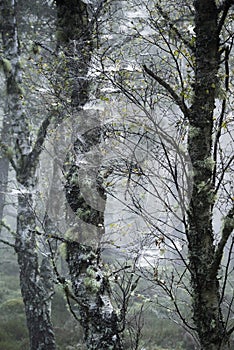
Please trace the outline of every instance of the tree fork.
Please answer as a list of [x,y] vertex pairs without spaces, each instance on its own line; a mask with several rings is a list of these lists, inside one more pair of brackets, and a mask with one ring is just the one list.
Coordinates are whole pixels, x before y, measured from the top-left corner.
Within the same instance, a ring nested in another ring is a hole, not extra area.
[[[3,48],[7,66],[4,71],[5,73],[8,97],[7,98],[7,110],[9,121],[9,134],[11,135],[13,151],[9,158],[11,164],[16,172],[16,176],[18,183],[22,190],[18,197],[17,230],[16,234],[15,249],[17,254],[20,273],[20,280],[21,292],[24,302],[27,324],[29,332],[30,350],[56,350],[54,334],[50,316],[50,309],[51,291],[47,290],[45,282],[42,277],[43,267],[39,267],[38,256],[36,249],[36,237],[33,231],[35,227],[35,214],[33,210],[33,201],[32,194],[36,181],[36,177],[35,172],[42,144],[45,138],[48,124],[42,122],[44,133],[40,130],[33,150],[31,150],[30,134],[26,115],[22,101],[22,75],[20,63],[20,51],[17,28],[16,15],[16,1],[11,1],[5,0],[0,2],[0,7],[1,11]],[[26,164],[31,164],[27,168]]]

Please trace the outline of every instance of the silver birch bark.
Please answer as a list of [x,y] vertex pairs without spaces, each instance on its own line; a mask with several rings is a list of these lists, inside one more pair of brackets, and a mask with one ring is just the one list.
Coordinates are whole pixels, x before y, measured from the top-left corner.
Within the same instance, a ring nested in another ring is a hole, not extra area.
[[9,160],[5,150],[10,148],[9,137],[9,123],[7,120],[7,115],[4,113],[2,129],[1,136],[1,148],[0,169],[0,223],[2,222],[4,214],[4,211],[6,195],[7,190],[9,165]]
[[0,2],[2,29],[3,48],[4,54],[3,61],[7,87],[7,114],[10,125],[11,143],[13,146],[13,156],[9,158],[16,173],[16,177],[19,188],[18,203],[17,226],[15,249],[17,253],[20,272],[20,281],[21,291],[25,307],[26,317],[29,334],[31,350],[56,350],[54,335],[50,317],[50,307],[51,291],[46,286],[44,277],[46,266],[44,261],[40,268],[38,256],[36,249],[35,224],[35,216],[33,208],[33,192],[35,188],[36,180],[35,172],[37,165],[42,143],[45,137],[49,119],[45,119],[40,128],[37,139],[33,149],[31,143],[27,119],[22,101],[24,99],[22,85],[22,75],[20,63],[20,52],[16,18],[16,1],[4,0]]
[[[94,33],[95,17],[87,4],[79,0],[57,0],[58,28],[59,36],[58,45],[64,50],[67,60],[68,74],[70,78],[71,103],[74,114],[78,115],[77,123],[81,125],[81,130],[86,130],[82,134],[82,143],[78,138],[74,145],[72,162],[70,167],[67,171],[65,188],[66,192],[66,197],[71,208],[75,212],[80,223],[78,230],[79,238],[96,235],[96,241],[93,245],[87,244],[87,240],[80,242],[67,242],[67,258],[74,294],[78,303],[80,322],[83,328],[85,341],[88,349],[93,350],[122,349],[116,313],[111,303],[110,292],[108,281],[101,269],[99,252],[97,248],[97,240],[104,232],[104,214],[106,197],[99,170],[101,158],[99,154],[92,153],[92,147],[100,145],[102,133],[98,116],[80,112],[81,108],[89,99],[90,82],[87,76],[93,48],[95,41]],[[80,172],[82,169],[76,161],[80,156],[87,157],[85,161],[90,162],[89,171],[85,174]],[[81,191],[81,183],[87,195],[93,197],[90,203]],[[100,1],[96,7],[98,12],[105,1]],[[91,180],[90,185],[86,184]],[[100,200],[101,205],[97,204]]]

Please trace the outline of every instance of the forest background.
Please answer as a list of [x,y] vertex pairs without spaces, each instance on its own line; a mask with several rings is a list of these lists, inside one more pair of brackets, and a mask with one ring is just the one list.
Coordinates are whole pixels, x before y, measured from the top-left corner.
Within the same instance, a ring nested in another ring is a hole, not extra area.
[[233,345],[233,248],[234,240],[233,199],[233,1],[153,1],[89,1],[67,0],[26,2],[2,0],[0,4],[1,14],[1,157],[0,161],[1,279],[1,322],[0,345],[1,349],[115,349],[231,349]]

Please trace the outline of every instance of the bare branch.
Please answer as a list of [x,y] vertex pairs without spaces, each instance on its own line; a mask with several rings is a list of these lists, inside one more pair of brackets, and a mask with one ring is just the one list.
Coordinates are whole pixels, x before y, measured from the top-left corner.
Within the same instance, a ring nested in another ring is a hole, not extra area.
[[[229,251],[227,259],[227,262],[225,267],[225,271],[224,275],[223,282],[222,290],[220,296],[220,304],[223,302],[225,294],[225,292],[228,280],[229,274],[229,268],[230,266],[232,253],[234,245],[234,238],[233,236],[232,241],[229,247]],[[233,294],[232,300],[231,304],[230,304],[229,303],[229,308],[228,312],[226,316],[226,325],[227,327],[227,323],[230,316],[231,309],[231,305],[232,304],[234,299],[234,295]]]
[[50,115],[43,121],[39,129],[36,142],[35,143],[33,150],[30,152],[29,157],[29,161],[32,166],[35,166],[38,160],[39,156],[40,155],[42,146],[44,142],[45,138],[47,134],[48,128],[50,124],[52,116]]
[[217,193],[221,185],[227,170],[234,160],[234,154],[228,161],[226,165],[222,170],[222,173],[220,177],[217,185],[216,186],[215,191],[214,189],[214,194],[218,194]]
[[44,235],[47,239],[54,239],[63,243],[71,243],[74,241],[69,240],[59,236],[60,235],[46,233],[38,231],[39,230],[29,230],[30,232],[35,233],[35,234],[40,236]]
[[215,276],[220,266],[221,261],[223,254],[224,249],[227,242],[231,234],[234,229],[234,203],[228,213],[224,219],[224,224],[222,232],[222,235],[216,250],[215,253],[214,257],[213,262],[210,269],[211,275],[212,277]]
[[1,148],[4,153],[4,155],[8,160],[9,158],[9,161],[11,164],[14,170],[17,171],[17,165],[15,163],[11,154],[10,147],[6,145],[2,142],[0,140],[0,150]]
[[14,244],[2,239],[0,239],[0,242],[13,248],[15,248],[15,244]]
[[[215,163],[214,169],[213,172],[213,181],[212,179],[213,187],[215,184],[216,175],[217,165],[217,159],[218,145],[221,135],[222,131],[222,127],[225,114],[226,110],[226,105],[227,101],[226,97],[225,97],[222,102],[221,113],[220,115],[218,129],[216,133],[214,144],[213,159]],[[225,49],[225,59],[224,57],[225,63],[225,89],[227,93],[229,89],[229,60],[230,50],[227,46]]]
[[0,228],[3,227],[6,229],[7,229],[7,230],[11,235],[15,236],[16,234],[16,232],[12,230],[10,226],[6,223],[5,224],[4,220],[1,220],[0,223]]
[[221,11],[223,11],[222,14],[221,18],[218,24],[218,33],[220,33],[225,22],[225,20],[228,14],[229,9],[234,5],[234,0],[225,0],[219,9]]
[[34,41],[34,44],[40,47],[46,51],[47,51],[52,55],[53,55],[57,57],[58,56],[56,52],[57,51],[55,51],[48,46],[43,43],[38,41]]
[[185,39],[184,35],[180,33],[177,26],[174,25],[172,20],[169,15],[165,12],[159,4],[157,4],[156,7],[162,17],[166,20],[169,25],[170,29],[173,30],[173,31],[178,39],[186,45],[188,49],[189,49],[193,52],[195,52],[195,48],[189,41]]
[[157,75],[147,67],[145,66],[147,65],[143,65],[143,67],[146,73],[159,83],[159,84],[167,90],[176,103],[180,108],[186,118],[188,118],[189,114],[189,111],[186,105],[180,97],[174,90],[171,86],[160,77]]
[[227,335],[230,336],[234,331],[234,326],[233,326],[227,331]]
[[[13,235],[14,236],[15,236],[15,232],[11,230],[10,226],[8,226],[2,219],[0,222],[0,228],[3,227],[7,229],[9,233]],[[16,247],[14,243],[10,243],[10,242],[3,239],[0,239],[0,242],[15,249],[15,247]]]

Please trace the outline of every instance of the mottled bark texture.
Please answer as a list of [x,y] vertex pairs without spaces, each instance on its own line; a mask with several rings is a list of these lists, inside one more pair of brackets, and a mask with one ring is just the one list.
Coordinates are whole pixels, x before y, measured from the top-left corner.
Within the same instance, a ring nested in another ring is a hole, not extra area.
[[53,328],[50,317],[50,301],[52,292],[52,288],[48,286],[48,276],[44,278],[50,268],[48,263],[43,260],[43,264],[39,268],[39,261],[36,249],[35,225],[35,217],[32,193],[34,192],[36,181],[35,171],[38,163],[38,159],[46,133],[46,129],[49,123],[49,119],[45,119],[40,129],[33,148],[32,147],[28,124],[23,104],[22,75],[20,61],[20,50],[17,30],[16,11],[16,1],[8,0],[0,1],[2,27],[3,53],[3,62],[7,88],[7,114],[10,131],[12,150],[10,158],[11,163],[16,173],[19,189],[18,203],[17,226],[15,248],[18,258],[20,273],[20,281],[21,291],[25,307],[26,317],[30,341],[30,350],[56,350]]
[[87,101],[88,85],[87,74],[89,67],[93,45],[93,38],[92,34],[93,22],[89,20],[88,5],[79,0],[56,0],[57,8],[57,37],[58,49],[60,48],[63,50],[66,57],[66,64],[68,75],[66,80],[71,82],[72,100],[72,104],[74,107],[83,106]]
[[18,196],[18,202],[17,232],[16,245],[16,249],[20,271],[20,281],[21,291],[25,307],[27,326],[29,331],[30,345],[30,350],[56,350],[53,328],[51,321],[50,309],[51,305],[51,298],[53,294],[53,284],[50,265],[48,260],[43,259],[41,266],[39,266],[38,257],[36,249],[36,237],[33,229],[35,226],[35,214],[33,210],[33,203],[32,196],[29,192]]
[[[101,135],[102,131],[101,127],[96,126],[81,135],[82,141],[78,138],[74,145],[74,162],[67,174],[65,188],[66,198],[70,206],[83,222],[99,227],[100,234],[102,234],[101,229],[104,228],[104,214],[106,198],[105,190],[102,185],[103,179],[100,173],[100,165],[102,157],[98,153],[98,147],[102,139]],[[86,172],[82,171],[85,163],[87,163]],[[80,157],[82,159],[81,163],[76,159]],[[85,200],[83,197],[87,195]]]
[[64,169],[66,173],[65,193],[68,203],[77,216],[79,223],[77,231],[78,242],[67,243],[67,258],[72,284],[73,292],[77,300],[80,322],[84,331],[84,338],[88,349],[93,350],[122,349],[119,333],[117,315],[112,306],[108,281],[101,269],[100,258],[97,247],[101,236],[104,232],[104,214],[106,198],[105,191],[102,186],[103,180],[100,170],[102,157],[99,150],[99,146],[103,137],[103,133],[97,111],[93,114],[80,112],[83,105],[88,101],[90,85],[87,74],[89,69],[95,37],[93,8],[79,0],[57,0],[58,30],[58,39],[59,49],[63,50],[65,54],[67,73],[69,80],[71,104],[74,113],[77,117],[77,122],[80,127],[73,149],[68,155]]
[[4,150],[5,147],[5,150],[10,148],[9,126],[9,122],[7,120],[7,111],[5,111],[3,119],[3,124],[1,134],[1,139],[0,144],[1,142],[0,148],[1,146],[0,165],[0,223],[3,219],[4,213],[4,208],[6,204],[6,196],[8,179],[9,163],[9,159],[7,154]]
[[[234,214],[233,202],[230,197],[229,210],[223,218],[223,228],[220,233],[220,239],[217,243],[213,230],[213,218],[214,214],[216,173],[217,165],[217,144],[220,140],[222,123],[225,113],[226,99],[222,100],[222,112],[220,118],[220,129],[214,129],[214,121],[215,101],[221,77],[217,77],[221,63],[226,71],[224,82],[225,88],[228,92],[229,71],[228,66],[228,53],[223,60],[222,52],[228,52],[229,48],[225,47],[221,42],[222,31],[228,14],[234,4],[233,0],[225,0],[218,9],[216,0],[194,0],[195,46],[180,36],[180,32],[175,35],[186,45],[186,49],[190,51],[194,68],[194,80],[191,85],[193,92],[193,100],[190,109],[185,102],[168,83],[145,66],[145,71],[165,89],[180,108],[185,118],[189,120],[188,149],[193,169],[192,184],[192,193],[187,215],[186,233],[188,242],[189,268],[191,279],[193,306],[193,319],[202,350],[223,350],[228,348],[228,339],[234,327],[227,330],[227,325],[224,321],[224,316],[222,309],[223,295],[221,295],[221,287],[219,283],[218,272],[220,268],[225,246],[233,231],[234,227],[233,212]],[[165,14],[157,6],[165,19]]]
[[103,350],[122,349],[118,326],[117,316],[113,308],[110,297],[110,289],[108,279],[103,273],[99,265],[99,257],[92,247],[82,245],[77,242],[70,243],[67,243],[67,260],[69,267],[72,282],[73,290],[78,302],[79,314],[80,322],[83,328],[84,332],[85,341],[89,350]]
[[215,103],[215,92],[218,80],[217,75],[220,61],[219,52],[220,47],[218,17],[218,9],[214,0],[199,0],[194,1],[195,11],[195,30],[196,36],[194,97],[189,118],[190,125],[189,132],[188,149],[193,168],[193,191],[189,209],[188,218],[189,227],[188,231],[189,255],[191,278],[193,301],[193,317],[199,337],[202,350],[211,350],[226,349],[227,345],[227,339],[226,328],[223,319],[220,303],[220,293],[219,282],[217,276],[219,267],[213,265],[215,254],[214,236],[212,224],[212,212],[214,201],[214,190],[212,180],[212,144],[213,122]]

